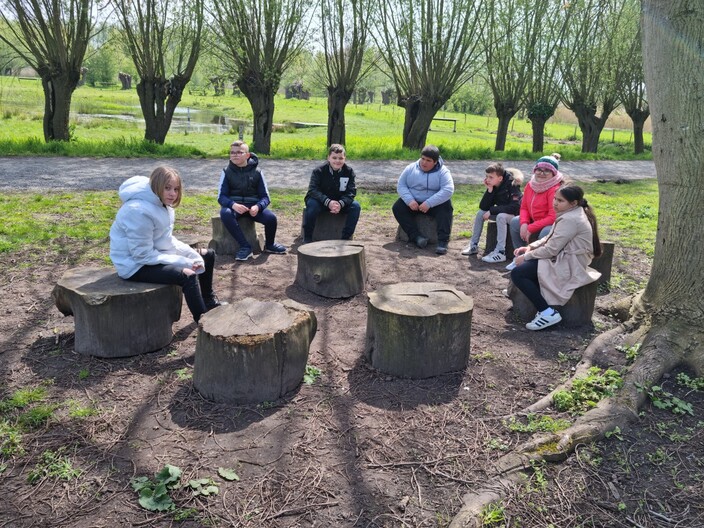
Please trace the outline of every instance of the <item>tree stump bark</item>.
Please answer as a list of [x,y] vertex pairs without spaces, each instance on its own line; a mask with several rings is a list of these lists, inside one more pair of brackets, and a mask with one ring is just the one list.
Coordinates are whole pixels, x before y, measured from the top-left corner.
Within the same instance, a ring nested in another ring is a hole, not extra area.
[[65,315],[73,315],[75,326],[75,350],[82,354],[108,358],[132,356],[160,349],[168,345],[173,337],[172,324],[180,318],[182,303],[182,292],[179,286],[135,282],[123,280],[110,268],[85,267],[68,270],[53,288],[52,297],[58,309]]
[[[235,255],[241,246],[238,243],[226,229],[219,215],[211,216],[212,232],[212,238],[207,247],[214,249],[217,254],[222,255]],[[257,235],[254,219],[244,216],[238,219],[239,224],[247,241],[250,245],[254,254],[261,254],[264,244],[264,239],[263,235]]]
[[[437,223],[434,217],[427,214],[417,214],[415,217],[420,234],[427,239],[429,244],[437,244],[438,239],[437,234]],[[409,241],[408,236],[402,228],[398,225],[396,239],[398,241],[405,242]]]
[[245,298],[235,303],[219,307],[205,314],[201,319],[197,340],[193,379],[194,386],[205,398],[220,402],[243,403],[257,403],[276,400],[297,387],[303,379],[308,357],[310,344],[317,330],[317,321],[314,312],[290,300],[280,302],[263,302],[250,298]]
[[426,378],[466,368],[470,350],[471,323],[473,307],[472,298],[450,286],[438,283],[409,282],[389,285],[369,294],[365,356],[369,363],[381,372],[404,378]]
[[[312,241],[336,240],[340,239],[347,219],[347,212],[343,211],[337,214],[333,214],[328,211],[324,211],[318,215],[312,237]],[[305,207],[304,210],[301,225],[301,237],[304,238]]]
[[[567,327],[574,327],[592,324],[592,318],[597,290],[598,283],[594,282],[577,289],[567,303],[563,306],[553,306],[560,314],[562,318],[561,324]],[[531,321],[535,316],[537,312],[536,308],[530,300],[509,280],[508,293],[513,305],[513,309],[520,319],[527,322]]]
[[367,274],[366,270],[364,246],[350,241],[336,240],[309,243],[298,247],[298,263],[295,283],[305,289],[321,296],[331,298],[343,298],[352,297],[364,291]]
[[601,273],[601,276],[597,282],[597,285],[604,285],[609,286],[610,282],[613,260],[615,248],[615,244],[611,242],[601,242],[602,254],[598,257],[594,258],[590,266],[591,268],[595,269]]

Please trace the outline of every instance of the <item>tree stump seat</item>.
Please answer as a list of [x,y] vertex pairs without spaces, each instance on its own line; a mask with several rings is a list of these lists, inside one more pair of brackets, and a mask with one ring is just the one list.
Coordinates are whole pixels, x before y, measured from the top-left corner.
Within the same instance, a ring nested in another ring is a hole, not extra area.
[[317,322],[314,312],[290,300],[279,302],[268,301],[264,302],[251,298],[245,298],[240,301],[211,310],[202,317],[197,338],[193,379],[194,386],[205,398],[216,401],[243,404],[276,400],[297,387],[303,379],[308,358],[310,344],[316,334]]
[[[428,239],[428,243],[432,245],[438,243],[437,228],[437,223],[434,217],[428,214],[417,214],[415,218],[420,235]],[[408,236],[402,228],[399,225],[397,229],[396,239],[397,241],[408,242],[409,240]]]
[[74,316],[75,332],[75,349],[78,353],[106,358],[132,356],[160,349],[168,345],[173,337],[172,324],[180,318],[182,303],[182,292],[180,286],[134,282],[121,279],[112,268],[82,267],[66,271],[53,289],[52,297],[61,314]]
[[298,247],[298,258],[295,282],[304,289],[321,296],[331,298],[345,298],[352,297],[364,291],[367,274],[366,269],[364,246],[358,243],[342,240],[330,240],[309,243]]
[[590,267],[600,272],[601,276],[597,282],[597,285],[605,285],[608,287],[610,283],[613,260],[615,248],[615,244],[611,242],[605,242],[601,241],[602,250],[602,254],[592,260]]
[[[212,238],[207,246],[215,251],[219,255],[235,255],[240,248],[239,244],[226,229],[219,215],[211,216],[212,232]],[[247,241],[250,245],[254,254],[260,254],[264,246],[264,239],[263,235],[257,235],[256,227],[256,223],[251,217],[243,216],[238,219],[238,223]]]
[[466,368],[469,356],[473,299],[451,286],[439,283],[421,282],[406,282],[389,285],[369,293],[365,355],[368,362],[377,370],[398,377],[420,379],[460,370]]
[[[322,211],[317,218],[312,237],[312,241],[319,241],[340,239],[347,219],[348,212],[346,208],[337,214],[333,214],[328,211]],[[303,211],[301,225],[301,238],[304,238],[305,210],[304,206]]]
[[[495,218],[493,215],[487,223],[486,221],[486,229],[487,227],[485,249],[484,254],[487,255],[491,253],[496,247],[497,241],[497,227]],[[505,253],[507,257],[507,261],[513,260],[514,249],[508,225],[505,244]]]
[[[594,282],[576,289],[572,296],[564,306],[553,306],[560,314],[562,318],[561,324],[567,327],[574,327],[592,324],[592,318],[598,285],[598,282]],[[508,294],[513,304],[513,311],[518,315],[520,319],[526,322],[530,321],[535,317],[537,310],[531,301],[509,280]]]

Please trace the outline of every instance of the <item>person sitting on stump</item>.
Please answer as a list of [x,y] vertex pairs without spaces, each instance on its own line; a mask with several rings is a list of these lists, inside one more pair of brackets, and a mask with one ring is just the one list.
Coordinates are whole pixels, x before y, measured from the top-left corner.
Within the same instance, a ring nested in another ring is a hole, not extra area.
[[541,330],[560,322],[563,317],[551,306],[561,306],[567,303],[577,288],[598,280],[601,274],[589,266],[594,256],[601,256],[601,244],[599,238],[596,218],[593,211],[584,198],[583,190],[579,186],[567,185],[557,189],[552,204],[557,217],[548,235],[526,246],[514,250],[516,267],[511,271],[511,281],[534,305],[538,311],[534,319],[525,326],[530,330]]
[[258,165],[258,159],[256,155],[249,152],[249,146],[242,141],[234,141],[230,147],[230,160],[227,167],[223,169],[220,179],[218,202],[221,206],[220,217],[225,227],[240,246],[234,258],[239,261],[245,261],[253,256],[252,248],[237,221],[244,215],[249,215],[254,221],[264,225],[265,233],[265,252],[276,254],[286,254],[287,247],[275,242],[277,227],[277,217],[268,207],[270,203],[270,198],[264,175]]
[[352,240],[361,210],[360,204],[354,199],[356,195],[355,173],[353,169],[346,164],[346,157],[345,148],[339,144],[333,144],[329,147],[327,161],[312,171],[309,184],[308,191],[305,197],[305,208],[303,224],[303,244],[312,242],[314,230],[318,216],[326,210],[332,214],[347,213],[344,227],[341,234],[341,240]]
[[120,277],[131,281],[162,284],[175,284],[181,286],[188,307],[197,323],[204,312],[226,303],[219,301],[212,288],[215,253],[212,249],[195,249],[173,237],[174,210],[181,202],[183,190],[181,179],[177,171],[169,167],[157,167],[149,177],[135,176],[128,179],[119,187],[119,196],[123,202],[110,229],[110,257]]
[[416,217],[421,214],[426,214],[435,218],[437,225],[437,241],[436,254],[443,255],[447,253],[452,224],[453,209],[451,198],[454,192],[454,184],[450,170],[445,166],[437,146],[427,144],[422,150],[419,160],[408,165],[401,174],[397,186],[397,191],[400,197],[393,205],[392,211],[397,221],[408,237],[418,248],[426,248],[429,239],[421,235],[417,224]]
[[479,210],[476,215],[471,239],[466,248],[462,251],[462,255],[474,255],[478,253],[478,244],[483,228],[484,222],[495,219],[497,233],[495,249],[481,259],[485,262],[496,263],[506,261],[505,249],[509,222],[514,216],[519,214],[521,203],[522,194],[520,186],[523,181],[523,173],[517,169],[504,169],[501,163],[495,163],[488,166],[485,170],[484,184],[486,189],[480,201]]

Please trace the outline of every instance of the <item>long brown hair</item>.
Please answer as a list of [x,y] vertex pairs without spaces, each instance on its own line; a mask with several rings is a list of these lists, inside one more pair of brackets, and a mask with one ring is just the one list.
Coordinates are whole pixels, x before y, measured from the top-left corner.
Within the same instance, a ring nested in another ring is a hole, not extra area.
[[584,197],[584,192],[582,188],[575,185],[568,184],[559,188],[556,192],[560,194],[564,199],[571,203],[577,200],[578,206],[582,207],[592,227],[593,241],[593,254],[595,258],[603,254],[598,232],[597,220],[593,210]]
[[149,178],[151,190],[162,200],[163,193],[166,185],[169,180],[174,180],[178,186],[178,196],[171,207],[177,208],[181,201],[183,194],[183,186],[181,178],[178,172],[174,168],[167,166],[161,166],[154,169]]

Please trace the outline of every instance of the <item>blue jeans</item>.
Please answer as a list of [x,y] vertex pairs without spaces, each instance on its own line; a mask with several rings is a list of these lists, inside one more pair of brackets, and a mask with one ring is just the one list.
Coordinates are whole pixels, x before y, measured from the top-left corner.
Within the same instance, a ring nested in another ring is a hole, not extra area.
[[[305,201],[305,207],[303,224],[304,236],[304,241],[312,241],[314,229],[318,216],[330,210],[319,201],[313,198],[311,198]],[[352,238],[361,212],[361,206],[357,201],[353,201],[350,205],[342,208],[339,214],[346,214],[345,224],[341,235],[341,239],[348,240]]]
[[[243,216],[230,208],[222,207],[220,213],[220,217],[225,227],[228,231],[238,243],[240,247],[250,247],[239,225],[238,219]],[[268,209],[262,209],[253,219],[254,221],[263,224],[265,231],[265,245],[269,246],[275,242],[275,238],[277,227],[277,218],[275,214]]]
[[[509,230],[513,245],[514,248],[516,249],[527,245],[527,243],[521,239],[520,234],[520,216],[516,216],[511,219],[509,226]],[[553,225],[549,225],[543,228],[542,228],[538,236],[538,239],[542,238],[548,235]]]

